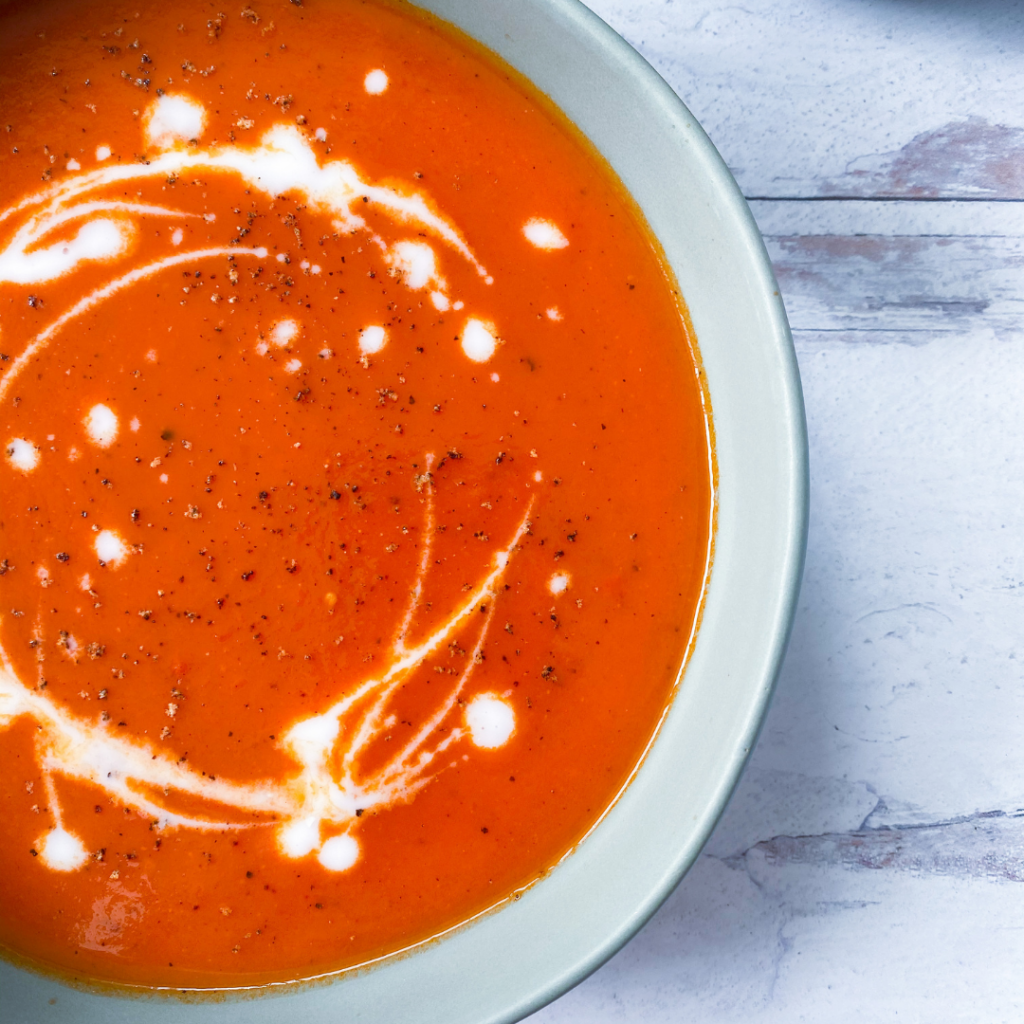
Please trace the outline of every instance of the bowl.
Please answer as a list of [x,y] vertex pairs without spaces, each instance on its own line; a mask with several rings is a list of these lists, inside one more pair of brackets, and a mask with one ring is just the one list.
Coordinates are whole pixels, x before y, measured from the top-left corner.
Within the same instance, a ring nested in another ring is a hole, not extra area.
[[807,451],[800,381],[785,312],[763,244],[747,205],[722,159],[689,111],[656,72],[612,30],[576,0],[417,0],[416,5],[449,22],[494,52],[552,99],[600,151],[637,202],[658,240],[690,310],[710,396],[717,460],[717,519],[713,566],[696,644],[668,716],[634,780],[597,829],[553,871],[511,906],[479,918],[411,952],[323,981],[183,999],[176,995],[110,996],[0,962],[0,1021],[156,1024],[355,1020],[434,1024],[512,1022],[532,1012],[584,979],[629,940],[671,892],[698,855],[723,810],[755,741],[785,649],[800,584],[807,523]]

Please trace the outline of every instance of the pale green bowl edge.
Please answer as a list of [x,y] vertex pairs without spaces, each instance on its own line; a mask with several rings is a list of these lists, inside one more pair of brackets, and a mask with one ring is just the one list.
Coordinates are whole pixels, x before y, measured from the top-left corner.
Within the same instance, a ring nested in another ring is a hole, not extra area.
[[721,158],[688,110],[656,72],[612,30],[576,0],[416,0],[495,51],[554,100],[604,154],[639,203],[665,251],[690,309],[711,393],[719,472],[719,508],[715,563],[695,652],[658,740],[632,785],[595,833],[554,872],[517,902],[411,954],[341,979],[217,1001],[182,1002],[173,997],[114,998],[76,989],[0,962],[0,1020],[5,1024],[197,1024],[379,1022],[390,1024],[505,1024],[520,1019],[581,981],[626,943],[662,903],[697,857],[726,804],[757,737],[785,650],[800,587],[807,528],[807,444],[800,379],[785,312],[765,249],[746,202]]

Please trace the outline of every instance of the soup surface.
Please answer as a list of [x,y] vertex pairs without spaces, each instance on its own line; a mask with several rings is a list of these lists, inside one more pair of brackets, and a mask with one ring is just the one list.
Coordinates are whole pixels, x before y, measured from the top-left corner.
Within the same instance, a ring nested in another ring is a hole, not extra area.
[[634,772],[666,709],[695,627],[709,559],[712,500],[709,436],[698,366],[678,295],[645,228],[612,175],[549,106],[489,55],[406,7],[341,0],[256,0],[242,10],[188,0],[176,4],[53,1],[0,5],[0,880],[0,944],[16,954],[81,976],[128,984],[208,987],[317,976],[398,951],[510,899],[552,867],[599,819]]

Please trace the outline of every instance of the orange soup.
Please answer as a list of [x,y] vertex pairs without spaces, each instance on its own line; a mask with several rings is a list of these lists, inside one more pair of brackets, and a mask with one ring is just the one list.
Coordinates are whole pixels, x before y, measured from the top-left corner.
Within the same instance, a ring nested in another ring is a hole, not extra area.
[[195,1],[48,0],[0,5],[0,812],[0,944],[14,956],[86,979],[172,988],[254,985],[339,971],[405,949],[507,902],[553,867],[598,822],[635,771],[670,701],[696,625],[709,561],[713,500],[709,426],[699,366],[680,298],[641,219],[612,173],[549,104],[488,53],[406,5],[352,0],[256,0],[241,10]]

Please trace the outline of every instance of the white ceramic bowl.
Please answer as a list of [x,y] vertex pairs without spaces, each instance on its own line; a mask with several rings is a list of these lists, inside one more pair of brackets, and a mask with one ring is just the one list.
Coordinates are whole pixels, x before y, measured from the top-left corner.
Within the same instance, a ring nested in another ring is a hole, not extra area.
[[662,79],[624,41],[576,0],[417,0],[418,5],[442,17],[494,51],[546,93],[596,145],[637,201],[662,245],[690,309],[711,398],[719,477],[714,564],[695,650],[664,726],[634,782],[596,831],[546,879],[514,903],[410,954],[329,981],[186,1002],[172,996],[109,997],[0,964],[0,1021],[28,1024],[56,1021],[80,1024],[241,1024],[356,1021],[413,1024],[478,1024],[516,1021],[579,982],[624,944],[646,921],[693,863],[729,798],[758,732],[785,648],[800,581],[806,533],[807,455],[800,381],[785,313],[760,235],[730,172],[694,118]]

